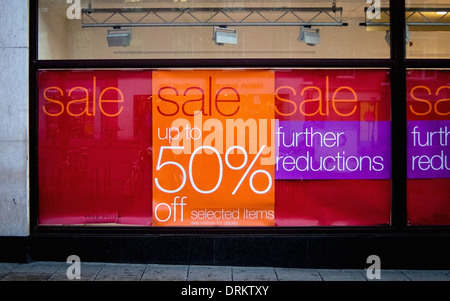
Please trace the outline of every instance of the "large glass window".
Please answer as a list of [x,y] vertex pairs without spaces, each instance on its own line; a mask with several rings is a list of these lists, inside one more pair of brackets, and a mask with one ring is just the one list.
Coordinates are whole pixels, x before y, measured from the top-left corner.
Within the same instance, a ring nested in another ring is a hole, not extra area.
[[130,59],[199,58],[389,58],[389,46],[385,39],[385,33],[389,28],[389,23],[380,30],[373,30],[374,27],[366,26],[366,21],[380,18],[379,10],[389,6],[389,1],[384,0],[371,3],[361,0],[292,1],[288,0],[278,1],[266,0],[262,1],[224,0],[205,1],[175,0],[156,1],[152,0],[120,1],[92,0],[80,0],[81,5],[69,4],[64,0],[39,0],[39,15],[38,58],[43,60],[56,59]]
[[390,223],[391,206],[391,145],[390,80],[388,71],[380,69],[324,69],[320,70],[298,69],[226,70],[212,69],[208,70],[176,70],[40,71],[38,75],[39,106],[38,111],[39,221],[41,225],[80,224],[100,224],[158,226],[282,226],[385,225]]
[[408,58],[431,58],[436,59],[443,58],[447,59],[450,58],[450,5],[449,1],[443,0],[408,0],[406,3],[406,13],[405,15],[407,28],[406,31],[406,53]]
[[[39,225],[83,224],[100,224],[158,226],[277,226],[388,225],[391,217],[391,95],[389,71],[381,66],[377,69],[302,69],[289,67],[285,69],[217,69],[39,70],[38,75],[38,117]],[[321,1],[173,1],[134,0],[130,1],[85,0],[68,3],[64,0],[38,0],[38,60],[154,59],[249,58],[390,58],[390,53],[388,1],[333,0]]]

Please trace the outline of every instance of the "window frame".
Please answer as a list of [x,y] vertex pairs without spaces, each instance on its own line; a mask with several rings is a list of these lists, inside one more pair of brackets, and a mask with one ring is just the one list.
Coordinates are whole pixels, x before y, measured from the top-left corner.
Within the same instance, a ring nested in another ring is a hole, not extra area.
[[[95,60],[38,60],[38,1],[29,1],[30,16],[29,55],[29,136],[30,150],[29,154],[30,188],[30,234],[49,233],[96,233],[115,234],[119,233],[148,234],[186,233],[197,234],[246,234],[335,233],[358,233],[362,231],[372,233],[416,231],[418,229],[441,229],[448,231],[448,226],[411,227],[407,225],[406,166],[406,141],[407,137],[406,128],[406,72],[408,68],[450,68],[450,59],[406,59],[405,38],[405,0],[393,0],[389,1],[391,39],[390,58],[384,59],[125,59],[111,60],[107,59]],[[67,69],[120,69],[123,68],[155,69],[160,68],[316,68],[382,68],[390,70],[391,77],[392,151],[392,163],[392,182],[391,224],[387,226],[361,227],[348,226],[292,227],[269,227],[265,228],[243,227],[220,228],[210,227],[184,227],[176,228],[156,227],[92,226],[88,227],[76,226],[47,226],[39,225],[39,180],[38,163],[37,99],[37,75],[39,70],[44,69],[62,70]]]

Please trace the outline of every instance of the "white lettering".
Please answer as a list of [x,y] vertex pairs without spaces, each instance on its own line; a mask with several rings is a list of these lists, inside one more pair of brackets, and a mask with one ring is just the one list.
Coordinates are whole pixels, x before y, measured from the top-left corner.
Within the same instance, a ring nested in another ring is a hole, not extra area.
[[76,19],[81,19],[81,7],[80,0],[66,0],[66,3],[71,4],[73,4],[67,9],[66,14],[67,18],[71,20]]

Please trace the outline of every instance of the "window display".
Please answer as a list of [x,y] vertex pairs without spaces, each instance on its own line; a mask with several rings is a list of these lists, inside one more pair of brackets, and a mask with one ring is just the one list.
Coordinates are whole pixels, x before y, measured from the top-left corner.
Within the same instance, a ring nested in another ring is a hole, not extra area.
[[[390,224],[391,180],[390,96],[389,73],[383,70],[225,70],[206,70],[40,71],[39,76],[39,158],[40,224],[117,224],[155,226],[268,226],[371,225]],[[354,190],[360,184],[366,189]]]

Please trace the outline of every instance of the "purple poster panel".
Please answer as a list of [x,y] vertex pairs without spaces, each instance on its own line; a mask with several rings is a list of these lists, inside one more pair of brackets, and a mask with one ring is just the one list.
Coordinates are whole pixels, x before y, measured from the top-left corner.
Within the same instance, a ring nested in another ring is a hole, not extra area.
[[450,138],[450,120],[416,120],[407,122],[407,130],[408,136],[407,140],[408,160],[408,178],[412,179],[429,178],[450,178],[450,163],[448,159],[449,153],[448,143]]
[[391,121],[279,121],[275,135],[277,147],[276,168],[276,179],[391,179]]

